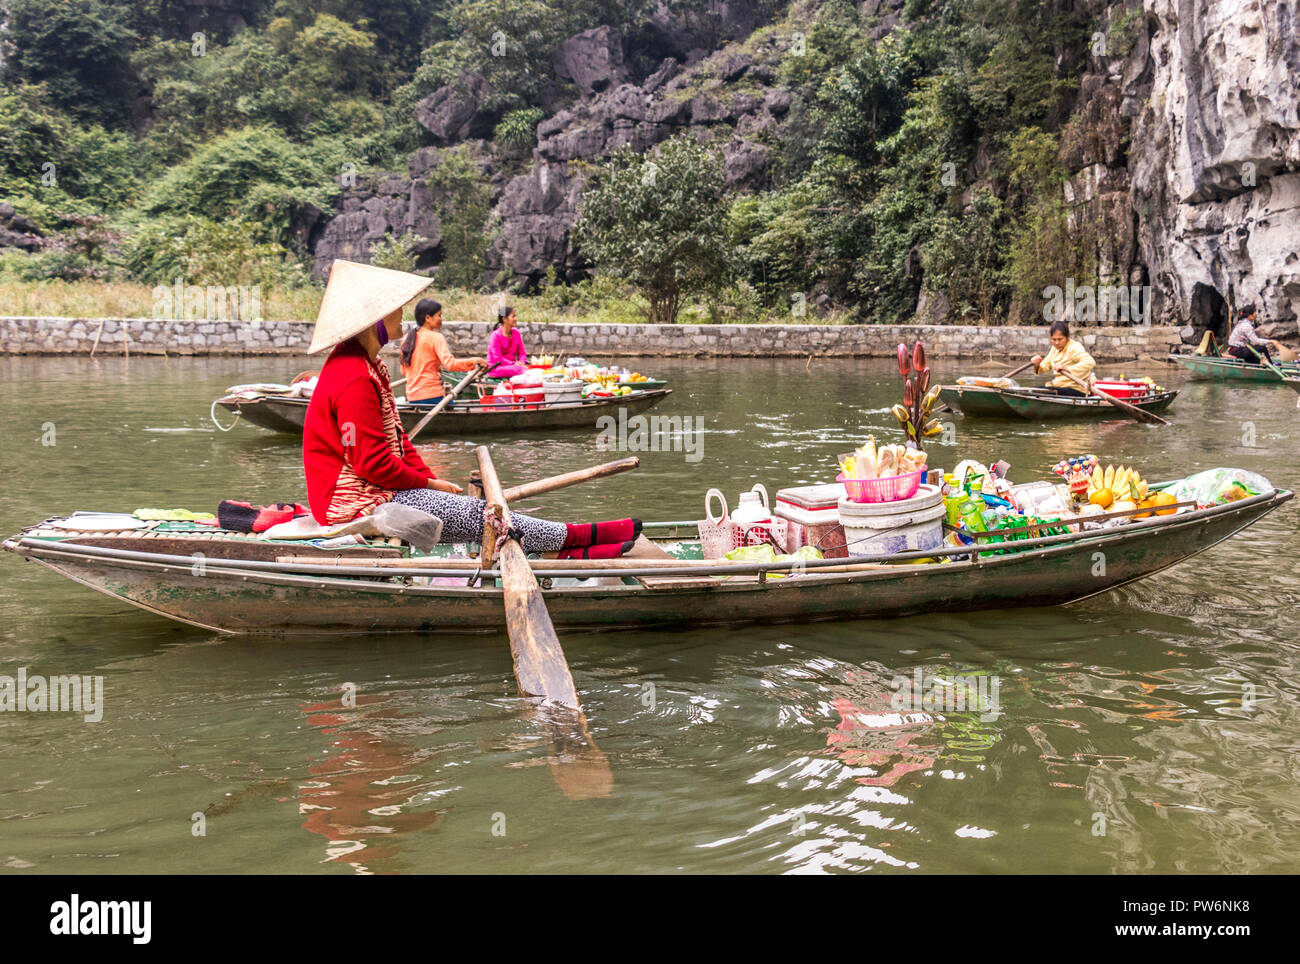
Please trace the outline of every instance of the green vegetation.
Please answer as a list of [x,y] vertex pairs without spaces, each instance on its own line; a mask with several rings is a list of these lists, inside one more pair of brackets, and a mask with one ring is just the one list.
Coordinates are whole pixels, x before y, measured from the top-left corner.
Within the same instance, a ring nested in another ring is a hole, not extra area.
[[720,283],[728,274],[730,253],[727,238],[720,158],[683,134],[660,145],[655,152],[640,155],[625,147],[616,152],[584,195],[582,211],[574,230],[584,253],[602,270],[633,283],[648,300],[648,321],[658,324],[674,323],[685,298],[703,292]]
[[[288,291],[307,284],[308,240],[352,177],[404,167],[411,151],[430,142],[412,116],[416,101],[472,71],[488,81],[489,141],[443,153],[428,175],[429,196],[440,224],[439,286],[477,292],[490,285],[492,174],[519,170],[536,141],[537,125],[572,92],[554,72],[554,53],[568,36],[603,23],[622,30],[631,57],[647,42],[652,0],[249,0],[243,29],[192,28],[192,8],[150,0],[3,0],[6,52],[0,71],[0,195],[44,234],[43,251],[0,256],[0,281],[27,293],[59,281],[86,284],[256,283]],[[574,239],[600,274],[579,286],[545,282],[531,294],[536,312],[718,321],[787,320],[889,322],[910,318],[923,301],[932,320],[1033,320],[1042,288],[1071,275],[1080,285],[1096,279],[1099,226],[1080,222],[1065,204],[1061,144],[1072,144],[1069,111],[1092,33],[1107,24],[1038,0],[906,0],[903,21],[879,41],[871,38],[880,16],[849,0],[794,0],[763,5],[770,16],[745,46],[752,53],[774,43],[783,53],[769,84],[790,91],[790,106],[777,125],[754,136],[770,151],[766,190],[724,192],[718,149],[730,132],[719,128],[709,151],[680,138],[661,145],[656,158],[623,152],[593,169]],[[406,268],[430,267],[423,238],[387,237],[372,252],[377,263]],[[1133,42],[1142,19],[1133,6],[1109,21],[1111,56]],[[713,8],[702,0],[674,0],[673,9],[695,29],[706,29]],[[751,72],[737,83],[748,93],[764,93]]]

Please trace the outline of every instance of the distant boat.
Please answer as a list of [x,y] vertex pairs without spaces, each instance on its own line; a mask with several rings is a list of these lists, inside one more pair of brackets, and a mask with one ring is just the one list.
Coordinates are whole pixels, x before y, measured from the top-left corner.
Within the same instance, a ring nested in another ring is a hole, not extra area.
[[[535,431],[570,428],[586,428],[595,430],[597,417],[624,410],[631,416],[646,411],[671,394],[671,389],[659,389],[618,396],[590,398],[575,402],[539,403],[535,407],[490,404],[486,401],[458,399],[435,418],[422,438],[510,431]],[[254,425],[277,432],[302,434],[310,399],[300,397],[269,394],[250,397],[235,393],[218,399],[212,404],[235,414]],[[404,429],[410,432],[431,409],[427,407],[399,404],[398,409]]]
[[[1080,418],[1102,419],[1127,417],[1108,402],[1096,396],[1065,396],[1033,388],[998,388],[982,386],[953,385],[941,387],[940,399],[950,407],[969,417],[1004,418],[1021,418],[1034,421]],[[1169,407],[1178,394],[1177,390],[1166,390],[1122,399],[1147,412],[1160,412]]]
[[[1252,383],[1279,383],[1284,380],[1267,365],[1241,361],[1237,358],[1190,354],[1171,354],[1168,358],[1197,377]],[[1274,366],[1289,376],[1300,376],[1300,364],[1283,362]]]

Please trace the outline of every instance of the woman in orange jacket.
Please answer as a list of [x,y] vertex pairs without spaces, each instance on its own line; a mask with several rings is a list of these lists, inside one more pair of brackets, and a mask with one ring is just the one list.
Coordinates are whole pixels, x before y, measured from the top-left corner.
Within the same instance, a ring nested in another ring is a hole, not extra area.
[[404,337],[401,347],[401,370],[406,379],[405,393],[408,403],[424,406],[434,406],[441,401],[446,392],[441,375],[441,371],[467,372],[478,366],[486,366],[485,358],[477,357],[459,359],[453,354],[442,331],[442,305],[431,299],[421,299],[414,310],[418,326]]

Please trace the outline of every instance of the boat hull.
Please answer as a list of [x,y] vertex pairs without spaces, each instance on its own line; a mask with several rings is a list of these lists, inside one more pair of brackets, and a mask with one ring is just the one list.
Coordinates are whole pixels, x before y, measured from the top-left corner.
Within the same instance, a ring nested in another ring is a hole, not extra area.
[[[1091,418],[1100,419],[1129,417],[1122,411],[1096,396],[1078,397],[1038,395],[1019,395],[1007,394],[1004,398],[1005,405],[1016,415],[1027,420],[1050,420],[1080,418]],[[1173,390],[1126,400],[1132,405],[1145,411],[1154,413],[1166,410],[1179,393]]]
[[[604,415],[618,416],[621,409],[630,417],[648,410],[672,393],[668,388],[566,405],[553,405],[532,409],[505,410],[472,402],[459,402],[441,412],[429,430],[434,436],[447,436],[576,428],[596,429],[596,420]],[[261,396],[250,400],[229,396],[216,401],[222,408],[259,427],[282,433],[302,434],[309,400],[295,397]],[[411,431],[431,409],[425,407],[398,405],[404,429]]]
[[[632,579],[595,579],[544,588],[543,596],[556,628],[569,631],[626,630],[679,626],[718,626],[906,616],[921,613],[1064,604],[1084,599],[1161,571],[1215,545],[1289,500],[1294,493],[1283,490],[1227,504],[1090,533],[1081,539],[1012,554],[946,564],[873,566],[864,571],[817,574],[813,571],[786,579],[734,576],[724,580],[690,580],[650,589]],[[496,587],[406,585],[387,579],[323,575],[287,569],[270,572],[241,567],[240,560],[207,559],[199,566],[191,556],[160,556],[142,559],[104,558],[68,540],[14,539],[4,546],[77,582],[153,613],[222,633],[294,635],[398,633],[500,633],[506,631],[502,594]]]
[[[1283,380],[1278,374],[1265,365],[1245,362],[1232,358],[1175,354],[1168,357],[1195,377],[1246,383],[1259,383],[1280,384]],[[1300,376],[1300,365],[1293,363],[1284,363],[1276,366],[1288,376]]]
[[[1125,414],[1097,396],[1059,396],[1027,390],[1006,390],[977,386],[942,386],[939,399],[968,417],[1044,420],[1126,418]],[[1179,392],[1173,389],[1127,401],[1148,412],[1161,412],[1171,405]]]

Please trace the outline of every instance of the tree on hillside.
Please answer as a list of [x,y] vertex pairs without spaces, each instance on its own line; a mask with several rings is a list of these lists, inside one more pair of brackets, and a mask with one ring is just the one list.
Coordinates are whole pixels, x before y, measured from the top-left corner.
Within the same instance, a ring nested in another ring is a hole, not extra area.
[[654,154],[638,154],[625,147],[614,153],[585,194],[575,233],[582,251],[598,269],[638,286],[649,300],[650,323],[674,323],[685,298],[724,282],[733,256],[728,240],[722,164],[716,152],[706,150],[689,135],[681,135],[662,144]]
[[135,83],[127,57],[137,36],[131,25],[132,13],[130,5],[99,0],[8,0],[0,10],[4,23],[2,79],[7,87],[18,83],[43,84],[53,105],[79,120],[111,126],[124,125],[130,114],[130,99]]

